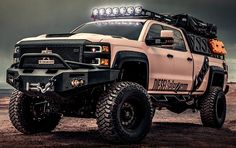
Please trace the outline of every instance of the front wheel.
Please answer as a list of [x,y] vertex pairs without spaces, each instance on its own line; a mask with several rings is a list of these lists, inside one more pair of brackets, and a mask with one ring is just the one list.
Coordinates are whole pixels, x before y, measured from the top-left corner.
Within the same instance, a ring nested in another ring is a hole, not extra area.
[[58,124],[61,118],[61,115],[56,113],[50,113],[49,110],[49,103],[46,101],[39,98],[37,101],[21,92],[17,90],[14,90],[11,96],[9,106],[9,116],[12,123],[15,128],[19,131],[25,134],[32,134],[40,132],[49,132],[53,130]]
[[211,87],[207,93],[203,98],[200,103],[200,113],[202,122],[204,126],[215,128],[221,128],[224,123],[226,115],[226,100],[225,95],[221,87]]
[[118,143],[136,143],[142,140],[146,135],[149,131],[151,126],[153,113],[152,105],[151,100],[145,89],[140,85],[135,83],[129,82],[120,82],[111,86],[111,88],[101,96],[98,102],[96,112],[98,128],[100,133],[103,138],[112,142]]

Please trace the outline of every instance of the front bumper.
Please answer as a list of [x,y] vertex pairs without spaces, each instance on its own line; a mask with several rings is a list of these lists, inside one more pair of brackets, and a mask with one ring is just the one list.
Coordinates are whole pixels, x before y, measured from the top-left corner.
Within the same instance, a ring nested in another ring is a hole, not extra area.
[[[84,88],[90,86],[97,85],[114,81],[118,78],[119,70],[107,69],[92,69],[64,70],[60,70],[40,69],[28,70],[12,68],[7,69],[7,75],[6,80],[8,84],[9,84],[18,90],[23,91],[41,92],[44,93],[48,91],[55,92],[62,92],[70,90],[77,88]],[[76,79],[77,82],[83,82],[74,87],[73,83]]]

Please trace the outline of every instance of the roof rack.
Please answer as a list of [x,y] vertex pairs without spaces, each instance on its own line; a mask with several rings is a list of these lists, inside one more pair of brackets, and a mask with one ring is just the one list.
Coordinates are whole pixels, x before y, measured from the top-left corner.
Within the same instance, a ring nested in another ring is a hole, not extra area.
[[140,6],[136,6],[136,7],[131,6],[129,7],[123,7],[117,8],[119,7],[109,8],[94,8],[92,12],[92,16],[91,16],[94,20],[98,20],[117,19],[128,19],[132,18],[145,19],[150,19],[155,20],[169,24],[173,24],[175,23],[175,19],[168,15],[165,15],[157,13],[144,9]]
[[170,16],[157,13],[144,9],[143,8],[142,13],[140,16],[146,17],[150,19],[156,20],[170,24],[171,24],[175,23],[175,19],[174,19]]

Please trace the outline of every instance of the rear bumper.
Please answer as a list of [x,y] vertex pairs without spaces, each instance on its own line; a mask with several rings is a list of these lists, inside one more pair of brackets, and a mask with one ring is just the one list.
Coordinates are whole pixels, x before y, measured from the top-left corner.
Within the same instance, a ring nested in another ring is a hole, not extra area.
[[[70,90],[77,88],[83,88],[94,85],[97,85],[114,81],[118,78],[119,70],[107,69],[89,69],[67,70],[56,70],[56,71],[45,69],[26,70],[22,69],[9,68],[7,71],[6,82],[18,90],[23,91],[41,92],[44,93],[48,91],[55,92],[62,92]],[[82,82],[75,86],[74,82]],[[47,89],[47,91],[45,87],[49,87]],[[45,92],[41,91],[44,89]]]

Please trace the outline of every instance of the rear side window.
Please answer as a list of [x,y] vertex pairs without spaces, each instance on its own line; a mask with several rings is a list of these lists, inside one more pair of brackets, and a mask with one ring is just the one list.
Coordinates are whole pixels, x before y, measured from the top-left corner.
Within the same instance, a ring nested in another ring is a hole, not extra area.
[[163,29],[161,25],[155,24],[151,26],[146,37],[146,39],[151,39],[160,37],[161,30]]
[[173,30],[174,36],[174,42],[173,49],[176,50],[182,51],[186,51],[185,43],[182,35],[180,31],[169,27],[164,27],[165,30]]

